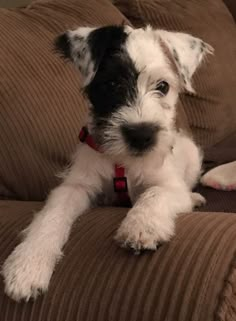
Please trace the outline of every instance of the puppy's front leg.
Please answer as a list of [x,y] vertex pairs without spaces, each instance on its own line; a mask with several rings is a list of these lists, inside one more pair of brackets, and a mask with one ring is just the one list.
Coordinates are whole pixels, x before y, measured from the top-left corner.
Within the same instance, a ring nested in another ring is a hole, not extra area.
[[177,213],[190,211],[192,208],[191,194],[185,188],[169,187],[162,188],[154,186],[147,189],[139,198],[132,209],[128,213],[126,217],[122,222],[116,234],[115,239],[124,247],[129,247],[137,251],[145,249],[155,250],[160,243],[168,241],[174,235],[175,225],[174,219],[175,219]]
[[[83,156],[82,158],[75,162],[63,183],[58,187],[52,191],[45,206],[35,217],[32,222],[24,232],[24,241],[18,245],[4,263],[2,273],[4,277],[5,285],[5,292],[15,300],[23,299],[27,300],[31,297],[36,297],[39,293],[47,290],[49,282],[56,264],[62,255],[62,250],[63,246],[67,240],[73,223],[77,217],[86,211],[90,206],[91,200],[94,196],[99,188],[101,183],[97,172],[93,170],[95,166],[93,161],[93,168],[89,172],[89,161],[83,162]],[[91,155],[87,155],[88,159],[93,159]]]

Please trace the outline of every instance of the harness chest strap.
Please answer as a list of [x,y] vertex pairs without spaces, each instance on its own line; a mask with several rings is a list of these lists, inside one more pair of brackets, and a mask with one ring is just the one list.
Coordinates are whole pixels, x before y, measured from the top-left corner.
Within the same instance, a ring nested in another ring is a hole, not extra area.
[[[128,192],[127,176],[126,178],[125,173],[125,169],[124,167],[117,164],[115,164],[114,174],[115,174],[113,181],[114,192],[116,193],[118,205],[121,205],[125,206],[130,205],[130,200]],[[79,138],[82,143],[85,143],[93,149],[97,151],[101,152],[99,148],[95,143],[92,136],[90,135],[88,130],[87,127],[82,127],[82,128],[79,134]]]

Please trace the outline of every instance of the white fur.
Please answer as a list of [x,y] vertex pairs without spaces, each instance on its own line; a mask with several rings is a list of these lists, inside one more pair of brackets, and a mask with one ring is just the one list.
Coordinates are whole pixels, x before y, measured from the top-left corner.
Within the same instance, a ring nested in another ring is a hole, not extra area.
[[166,44],[173,55],[179,72],[182,87],[188,91],[193,93],[195,92],[192,86],[191,82],[191,78],[194,73],[201,62],[205,58],[206,54],[213,54],[214,50],[210,45],[204,42],[200,39],[192,36],[188,34],[177,32],[169,32],[165,30],[157,30],[156,32]]
[[[68,31],[68,34],[71,40],[75,39],[74,41],[74,45],[72,49],[72,53],[73,59],[75,63],[83,75],[84,77],[84,84],[85,86],[91,81],[95,74],[94,65],[93,60],[92,62],[90,51],[88,50],[88,46],[86,41],[88,36],[90,32],[94,30],[95,28],[86,27],[82,27],[77,30]],[[76,41],[76,37],[79,37],[80,41]],[[78,54],[79,52],[79,56],[78,58]]]
[[[136,102],[129,106],[129,102],[113,114],[104,133],[105,141],[103,147],[104,153],[97,152],[84,144],[80,144],[74,157],[72,167],[66,172],[63,183],[51,193],[45,206],[37,215],[25,231],[22,243],[18,245],[4,263],[2,271],[4,278],[6,293],[15,300],[26,299],[37,296],[39,292],[47,290],[50,279],[56,264],[62,256],[62,249],[69,236],[72,225],[75,220],[92,206],[102,199],[106,203],[111,204],[115,197],[113,190],[112,181],[114,174],[114,166],[117,161],[125,165],[130,195],[133,205],[117,231],[115,238],[123,246],[127,246],[136,250],[147,249],[154,250],[159,243],[169,241],[174,234],[175,228],[175,219],[177,214],[191,211],[195,205],[204,203],[204,198],[198,194],[190,192],[200,176],[202,156],[198,148],[192,140],[181,132],[176,132],[174,125],[175,115],[175,106],[181,85],[180,75],[174,73],[159,41],[160,36],[170,46],[174,46],[181,61],[185,63],[189,71],[186,76],[187,82],[202,59],[199,55],[199,51],[191,49],[190,42],[195,38],[178,33],[169,33],[162,31],[154,31],[150,28],[135,30],[127,27],[127,32],[130,36],[127,42],[127,50],[140,73],[138,81],[138,94]],[[142,157],[134,157],[125,143],[119,130],[121,123],[135,124],[141,122],[150,122],[158,124],[161,128],[159,132],[156,146],[149,152]],[[85,65],[81,66],[86,84],[92,79],[93,75],[89,53],[85,51],[83,56]],[[86,37],[91,29],[79,29],[71,33],[71,39],[77,35],[85,38],[73,48],[74,56],[82,47],[86,49]],[[166,97],[162,97],[155,92],[156,81],[165,79],[170,85],[170,91]],[[116,143],[108,143],[111,137]],[[78,65],[77,58],[73,58]],[[196,40],[196,46],[200,43]],[[190,59],[189,55],[195,56]]]

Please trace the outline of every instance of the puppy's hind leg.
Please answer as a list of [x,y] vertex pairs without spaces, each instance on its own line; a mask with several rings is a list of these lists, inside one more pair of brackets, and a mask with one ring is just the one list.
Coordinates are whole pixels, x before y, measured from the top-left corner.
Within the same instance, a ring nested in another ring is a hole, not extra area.
[[200,177],[202,165],[202,161],[203,155],[199,147],[195,144],[193,140],[183,134],[179,134],[176,143],[173,153],[175,158],[175,163],[181,176],[184,180],[187,185],[190,189],[193,189]]
[[[203,155],[200,149],[196,145],[191,138],[190,138],[181,134],[178,139],[177,145],[174,151],[176,159],[176,163],[178,167],[178,171],[180,172],[182,177],[189,188],[192,190],[197,183],[200,177],[201,172],[202,162]],[[206,204],[206,200],[201,194],[197,193],[191,193],[191,197],[193,208],[202,206]]]
[[[5,283],[5,292],[15,300],[23,299],[27,300],[31,297],[36,297],[39,293],[47,290],[49,282],[55,267],[62,254],[62,249],[68,238],[72,225],[76,218],[87,210],[90,206],[91,200],[100,184],[99,179],[94,173],[93,177],[89,177],[89,172],[85,172],[84,168],[80,168],[80,164],[75,162],[68,175],[60,186],[52,191],[45,206],[35,217],[32,222],[24,232],[24,241],[17,246],[4,263],[2,271]],[[86,174],[86,180],[84,179]]]

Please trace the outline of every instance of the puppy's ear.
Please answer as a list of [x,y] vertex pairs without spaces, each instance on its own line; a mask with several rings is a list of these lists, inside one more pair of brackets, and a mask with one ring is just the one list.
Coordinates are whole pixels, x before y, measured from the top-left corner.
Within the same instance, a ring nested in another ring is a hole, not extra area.
[[192,36],[188,34],[176,32],[170,32],[162,30],[156,30],[158,35],[168,48],[173,57],[175,63],[178,71],[181,82],[181,87],[186,90],[193,93],[195,92],[193,88],[191,83],[191,79],[195,71],[202,61],[206,54],[213,54],[214,50],[210,45],[204,42],[200,39]]
[[127,37],[127,33],[125,31],[125,26],[107,26],[105,27],[97,28],[81,27],[77,29],[72,31],[68,31],[56,38],[55,43],[55,47],[58,52],[65,58],[70,60],[74,62],[81,72],[84,78],[84,84],[87,85],[91,82],[102,61],[105,56],[113,54],[119,51],[124,43]]

